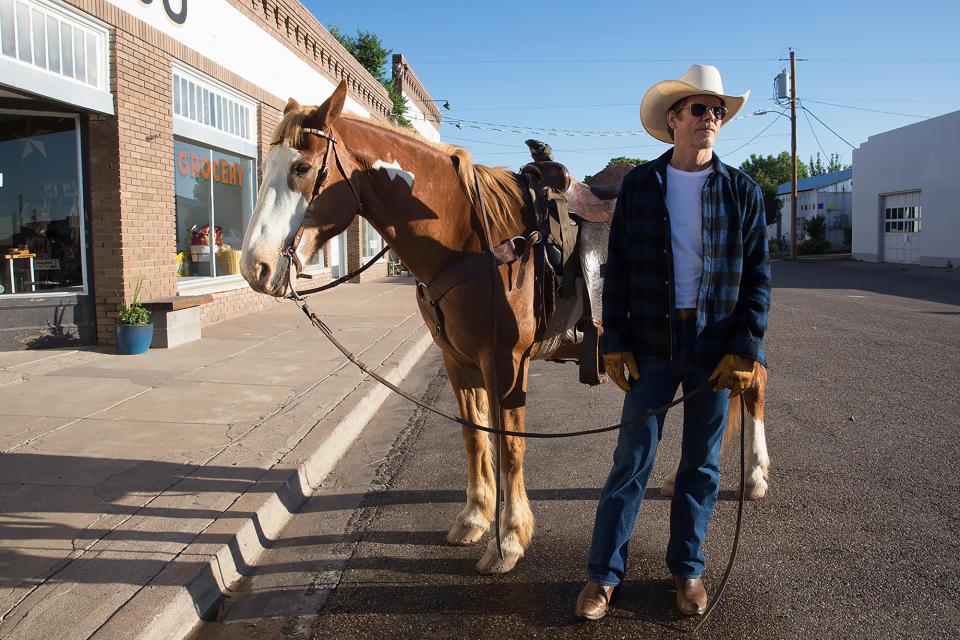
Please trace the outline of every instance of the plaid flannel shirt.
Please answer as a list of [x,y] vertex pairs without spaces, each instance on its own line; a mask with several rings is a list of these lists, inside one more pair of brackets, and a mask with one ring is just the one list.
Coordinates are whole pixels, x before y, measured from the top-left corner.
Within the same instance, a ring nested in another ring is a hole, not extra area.
[[[770,297],[770,273],[763,199],[759,186],[743,172],[722,163],[714,153],[713,170],[701,191],[703,264],[697,299],[697,355],[703,365],[713,366],[728,352],[765,364],[762,341],[766,328]],[[666,205],[666,167],[673,153],[672,149],[657,160],[640,165],[625,176],[617,202],[610,234],[603,292],[603,353],[629,351],[637,356],[673,359],[672,334],[674,320],[674,279],[670,220]]]

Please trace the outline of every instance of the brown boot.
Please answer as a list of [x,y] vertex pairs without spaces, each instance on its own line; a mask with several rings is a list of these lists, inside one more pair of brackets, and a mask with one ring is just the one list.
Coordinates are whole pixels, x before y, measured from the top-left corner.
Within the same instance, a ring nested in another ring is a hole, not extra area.
[[699,578],[694,579],[682,578],[674,576],[674,581],[676,589],[676,596],[675,601],[677,609],[684,615],[691,616],[695,616],[702,615],[706,609],[707,601],[707,594],[702,582]]
[[578,596],[574,612],[577,617],[587,620],[597,620],[603,617],[606,613],[607,608],[618,592],[619,585],[606,586],[589,580]]

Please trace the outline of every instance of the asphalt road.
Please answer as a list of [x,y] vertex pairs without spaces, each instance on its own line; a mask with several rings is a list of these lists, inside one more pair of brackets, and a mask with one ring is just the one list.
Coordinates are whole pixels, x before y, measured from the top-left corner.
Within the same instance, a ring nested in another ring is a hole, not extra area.
[[[770,329],[765,342],[770,370],[766,411],[767,436],[772,462],[769,495],[746,505],[740,556],[723,600],[698,638],[960,638],[960,592],[955,579],[960,549],[960,393],[960,274],[938,270],[845,262],[841,263],[775,263]],[[462,505],[466,474],[458,427],[391,399],[323,488],[221,610],[221,621],[203,628],[201,638],[676,638],[692,625],[673,613],[670,577],[663,563],[669,506],[656,489],[677,458],[680,409],[673,409],[631,544],[628,575],[619,601],[599,623],[579,623],[572,615],[573,602],[586,577],[585,564],[596,499],[609,467],[616,435],[529,442],[525,467],[527,486],[537,523],[534,539],[514,571],[506,576],[479,576],[473,568],[483,548],[445,545],[444,535]],[[594,389],[577,384],[575,366],[537,362],[531,370],[528,430],[569,430],[617,423],[622,394],[610,383]],[[724,568],[732,540],[735,512],[736,461],[727,460],[719,505],[707,536],[705,584],[712,595]],[[448,411],[455,407],[437,357],[426,357],[407,384]]]

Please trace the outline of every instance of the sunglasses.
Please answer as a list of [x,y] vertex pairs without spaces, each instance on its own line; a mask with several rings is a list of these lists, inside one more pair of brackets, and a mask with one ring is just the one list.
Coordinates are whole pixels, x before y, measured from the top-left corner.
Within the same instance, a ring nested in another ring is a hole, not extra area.
[[712,110],[714,117],[718,120],[722,121],[725,117],[728,111],[725,106],[710,106],[700,103],[695,103],[683,106],[678,111],[689,108],[692,116],[699,118],[703,116],[707,111],[708,109]]

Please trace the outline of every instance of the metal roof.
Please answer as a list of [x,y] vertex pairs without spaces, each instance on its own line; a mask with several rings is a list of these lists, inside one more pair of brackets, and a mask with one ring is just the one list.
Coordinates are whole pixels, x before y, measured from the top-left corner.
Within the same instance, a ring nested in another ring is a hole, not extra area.
[[[807,178],[798,179],[797,192],[817,189],[852,178],[852,168],[840,171]],[[779,185],[777,191],[777,195],[782,195],[789,194],[791,190],[791,182],[786,182]]]

